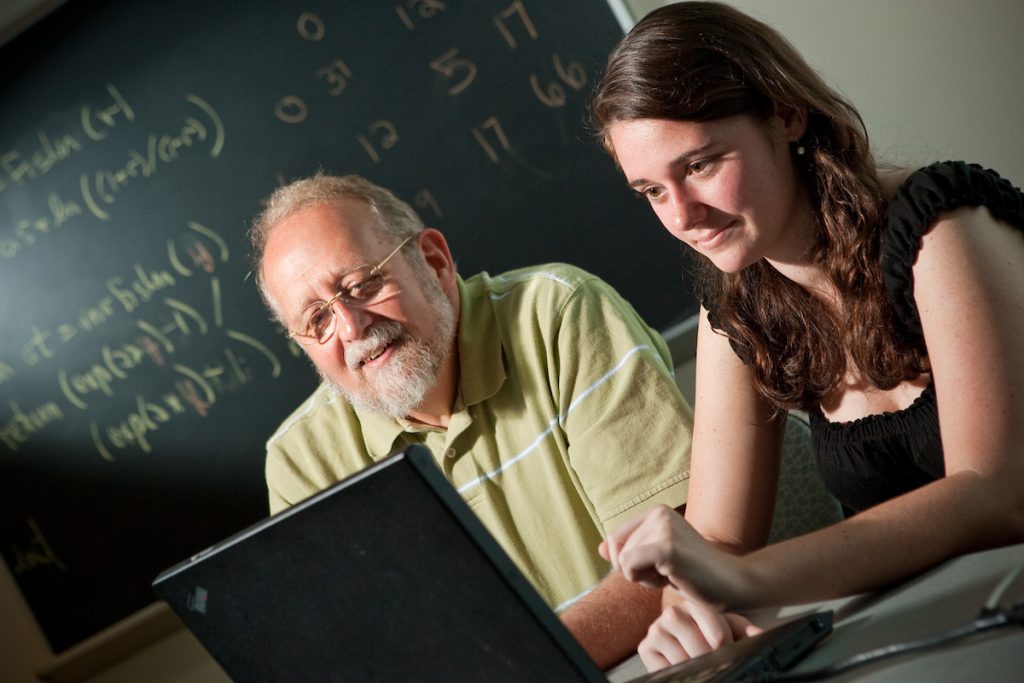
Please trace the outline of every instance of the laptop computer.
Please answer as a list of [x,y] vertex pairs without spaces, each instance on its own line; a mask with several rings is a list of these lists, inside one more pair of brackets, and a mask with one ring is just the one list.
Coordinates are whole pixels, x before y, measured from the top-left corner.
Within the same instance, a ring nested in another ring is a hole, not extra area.
[[[453,683],[482,680],[492,683],[607,683],[607,678],[582,649],[444,477],[426,448],[414,445],[253,526],[161,573],[152,585],[236,683],[311,681]],[[635,682],[744,680],[740,673],[787,668],[831,629],[831,613],[819,613],[657,673],[642,677]]]

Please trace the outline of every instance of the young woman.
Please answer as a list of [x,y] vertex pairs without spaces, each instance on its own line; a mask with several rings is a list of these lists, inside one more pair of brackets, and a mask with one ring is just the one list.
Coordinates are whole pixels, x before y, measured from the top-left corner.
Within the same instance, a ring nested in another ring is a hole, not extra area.
[[[696,252],[700,311],[691,485],[685,517],[659,508],[613,532],[601,550],[627,578],[671,589],[682,601],[667,608],[639,649],[650,670],[684,659],[753,630],[731,610],[821,600],[880,588],[961,553],[1024,540],[1024,195],[994,173],[963,163],[943,163],[881,179],[857,110],[823,82],[779,33],[726,5],[686,1],[656,10],[638,23],[614,51],[592,106],[596,127],[631,187],[648,201],[667,229]],[[822,476],[849,513],[845,522],[765,548],[778,477],[782,415],[794,408],[808,412]]]

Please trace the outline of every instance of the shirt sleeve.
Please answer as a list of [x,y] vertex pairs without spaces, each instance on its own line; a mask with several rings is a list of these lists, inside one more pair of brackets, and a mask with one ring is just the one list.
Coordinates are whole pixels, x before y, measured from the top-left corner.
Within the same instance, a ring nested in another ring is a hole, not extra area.
[[677,508],[685,503],[688,485],[693,414],[675,384],[672,362],[664,340],[647,326],[631,306],[607,284],[594,277],[582,283],[561,309],[555,345],[560,422],[567,438],[570,462],[606,531],[660,502]]

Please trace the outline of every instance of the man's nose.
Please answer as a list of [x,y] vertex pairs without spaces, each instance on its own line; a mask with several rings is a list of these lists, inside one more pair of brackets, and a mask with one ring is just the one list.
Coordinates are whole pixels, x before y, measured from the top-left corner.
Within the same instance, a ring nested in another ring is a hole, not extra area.
[[365,331],[371,325],[372,315],[362,307],[348,305],[339,300],[335,300],[331,304],[335,319],[336,328],[335,333],[343,342],[361,339]]

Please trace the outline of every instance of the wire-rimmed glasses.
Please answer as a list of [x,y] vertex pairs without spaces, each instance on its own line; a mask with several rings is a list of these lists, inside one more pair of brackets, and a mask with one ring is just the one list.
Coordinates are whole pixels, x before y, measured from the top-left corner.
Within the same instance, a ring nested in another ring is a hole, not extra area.
[[337,291],[329,300],[314,302],[305,308],[300,319],[303,325],[302,332],[288,330],[288,336],[303,344],[323,344],[330,340],[336,328],[336,315],[334,311],[334,303],[339,302],[349,307],[365,307],[375,302],[384,289],[385,281],[382,269],[389,260],[404,246],[417,236],[413,235],[405,239],[396,247],[376,266],[363,265],[344,275],[339,282]]

